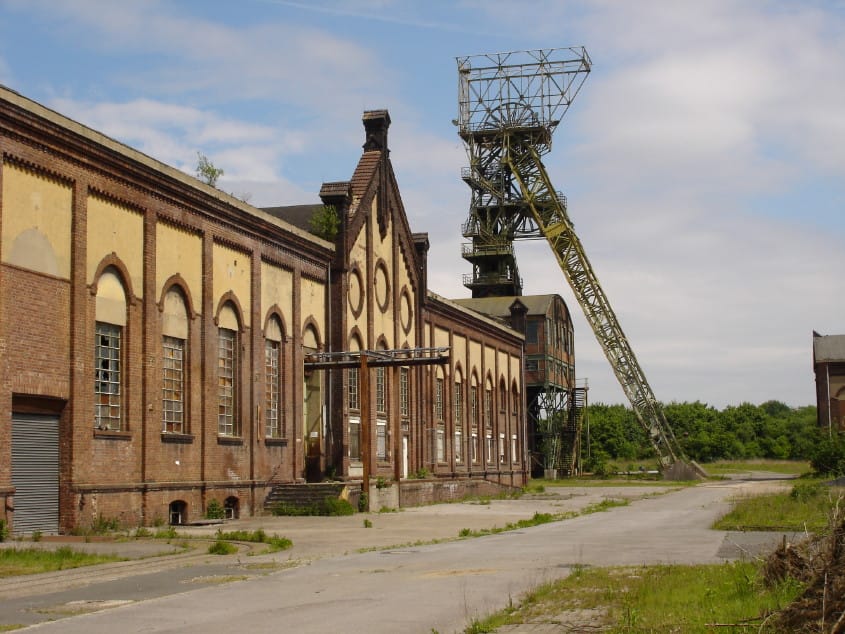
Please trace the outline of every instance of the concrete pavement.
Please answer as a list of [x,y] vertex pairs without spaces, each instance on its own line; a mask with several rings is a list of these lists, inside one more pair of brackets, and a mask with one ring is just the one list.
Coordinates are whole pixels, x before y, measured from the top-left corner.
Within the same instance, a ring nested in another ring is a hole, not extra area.
[[[204,569],[211,584],[193,591],[182,580],[180,590],[148,600],[149,594],[139,590],[134,597],[129,586],[142,587],[144,579],[164,585],[193,568],[177,568],[49,595],[17,600],[46,601],[41,614],[57,614],[59,609],[86,611],[99,605],[70,602],[74,592],[94,592],[108,606],[132,601],[114,609],[35,626],[35,631],[75,633],[122,632],[229,632],[246,628],[259,632],[283,630],[306,632],[442,632],[460,631],[475,617],[500,608],[539,583],[567,575],[575,565],[623,565],[657,563],[702,563],[719,561],[743,552],[732,547],[730,535],[707,528],[728,508],[728,498],[750,488],[770,486],[765,482],[747,483],[726,482],[705,484],[635,501],[630,506],[527,529],[468,540],[425,546],[410,546],[357,554],[338,532],[339,546],[351,554],[311,560],[310,565],[274,571],[247,566],[282,564],[295,554],[281,553],[237,562],[208,564]],[[446,505],[375,516],[372,522],[406,524],[405,537],[388,543],[414,543],[414,527],[429,523],[421,519],[428,513],[434,526],[448,526],[453,538],[456,524],[469,526],[485,514],[514,514],[509,521],[531,516],[537,510],[591,503],[607,495],[609,491],[592,488],[582,490],[560,489],[566,499],[495,501],[489,505]],[[358,524],[345,529],[372,542],[382,542],[376,529],[363,529],[361,515],[341,519]],[[612,494],[639,496],[644,491],[627,487]],[[312,552],[325,551],[329,545],[324,535]],[[17,616],[24,614],[24,606],[18,605]],[[3,622],[15,615],[2,613]]]

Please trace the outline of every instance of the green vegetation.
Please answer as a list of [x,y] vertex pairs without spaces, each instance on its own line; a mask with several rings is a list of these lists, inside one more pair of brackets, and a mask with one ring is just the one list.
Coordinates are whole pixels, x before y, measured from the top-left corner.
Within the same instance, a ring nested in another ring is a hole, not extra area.
[[53,550],[37,548],[8,548],[0,549],[0,577],[33,574],[73,568],[117,561],[122,561],[126,559],[113,555],[96,555],[76,551],[66,546]]
[[208,546],[208,554],[224,555],[228,555],[236,553],[238,549],[233,543],[219,539]]
[[6,541],[9,537],[10,532],[6,520],[0,519],[0,542]]
[[823,435],[823,437],[819,442],[811,456],[811,464],[815,472],[822,474],[833,476],[840,476],[845,475],[845,436],[840,434],[829,437]]
[[371,528],[374,526],[373,525],[372,521],[366,518],[363,520],[363,524],[364,528]]
[[[769,401],[760,405],[745,403],[738,406],[729,406],[720,411],[701,402],[687,403],[673,402],[663,406],[667,420],[686,455],[699,463],[709,463],[719,460],[744,460],[762,458],[781,460],[810,460],[826,437],[816,425],[816,408],[811,406],[792,408],[778,401]],[[585,470],[596,473],[622,470],[609,462],[627,463],[652,459],[653,451],[632,410],[622,405],[609,405],[594,403],[589,406],[589,459],[585,460]],[[845,468],[845,459],[840,467]],[[587,445],[584,437],[585,452]],[[845,449],[840,455],[845,456]]]
[[340,220],[336,208],[332,205],[324,205],[313,215],[310,222],[311,226],[311,233],[330,242],[334,241],[338,233],[340,226]]
[[276,505],[272,510],[272,514],[278,516],[342,516],[353,515],[355,511],[354,507],[346,500],[330,497],[326,497],[321,502],[303,506],[291,505],[283,502]]
[[254,531],[239,530],[235,531],[226,531],[218,530],[215,538],[219,541],[224,540],[266,544],[269,548],[264,552],[277,552],[291,548],[294,545],[290,539],[274,534],[269,536],[262,528]]
[[197,152],[198,159],[196,169],[196,175],[198,179],[213,187],[216,187],[217,181],[224,173],[224,169],[216,168],[213,163],[209,160],[207,156],[200,152]]
[[[602,631],[622,633],[682,632],[686,634],[720,631],[758,631],[765,615],[788,604],[801,592],[801,585],[789,578],[774,587],[768,587],[759,579],[760,563],[754,561],[694,566],[665,565],[633,568],[613,568],[591,569],[576,567],[567,579],[542,585],[526,596],[518,606],[512,606],[488,618],[474,620],[464,632],[469,633],[492,632],[505,625],[512,624],[561,622],[564,616],[571,631]],[[598,622],[608,629],[599,629]]]
[[815,533],[822,531],[829,526],[829,513],[837,498],[845,493],[845,488],[824,486],[815,481],[802,481],[793,486],[790,491],[756,496],[747,496],[735,500],[733,509],[714,524],[714,528],[721,530],[760,530],[808,532]]
[[787,460],[757,459],[755,460],[721,460],[703,465],[709,475],[715,477],[736,474],[747,473],[751,471],[763,471],[798,476],[811,472],[811,464],[805,460]]
[[205,517],[208,519],[225,519],[225,510],[218,500],[213,499],[208,502],[206,509]]

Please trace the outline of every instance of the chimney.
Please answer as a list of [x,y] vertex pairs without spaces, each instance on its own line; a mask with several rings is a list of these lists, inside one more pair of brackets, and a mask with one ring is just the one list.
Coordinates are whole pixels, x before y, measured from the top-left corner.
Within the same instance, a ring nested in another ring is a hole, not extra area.
[[363,115],[363,121],[365,129],[365,143],[363,146],[364,151],[370,151],[374,150],[388,152],[387,133],[388,128],[391,122],[389,114],[385,108],[381,110],[375,110],[365,111]]

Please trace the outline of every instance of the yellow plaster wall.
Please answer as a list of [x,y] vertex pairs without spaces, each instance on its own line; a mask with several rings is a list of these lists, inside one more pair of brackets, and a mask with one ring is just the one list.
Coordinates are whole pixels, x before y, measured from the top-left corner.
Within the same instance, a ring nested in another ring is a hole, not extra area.
[[497,384],[496,367],[495,363],[496,357],[496,349],[488,346],[484,348],[485,371],[485,377],[488,371],[493,380],[494,388]]
[[138,297],[143,296],[143,238],[144,232],[143,217],[141,213],[105,199],[90,194],[87,199],[87,283],[93,283],[97,267],[108,254],[115,253],[128,270],[134,294]]
[[276,305],[281,309],[284,320],[285,328],[291,328],[292,317],[293,276],[291,272],[280,267],[262,261],[261,268],[261,286],[262,290],[261,303],[261,316],[264,321],[269,311],[272,306]]
[[246,253],[215,243],[213,247],[213,289],[214,303],[216,307],[224,294],[230,291],[237,297],[244,314],[241,316],[246,327],[251,327],[250,318],[251,295],[250,272],[251,268],[250,256]]
[[300,325],[300,332],[304,329],[306,321],[311,318],[316,322],[319,334],[320,343],[325,345],[326,337],[326,308],[325,285],[302,276],[300,285],[301,313],[302,322]]
[[184,279],[192,298],[192,304],[195,311],[201,314],[202,308],[201,294],[202,290],[202,240],[200,236],[191,232],[169,225],[163,222],[158,222],[156,226],[156,287],[160,296],[164,284],[170,277],[178,273]]
[[466,358],[467,346],[466,337],[455,335],[452,341],[452,349],[453,367],[459,360],[463,368],[464,378],[469,380],[471,368],[466,366]]
[[[449,330],[437,327],[434,330],[434,347],[446,347],[450,346],[449,335]],[[454,365],[454,360],[458,359],[454,349],[451,349],[450,354]]]
[[[519,390],[520,394],[522,394],[522,382],[521,384],[522,377],[520,367],[520,357],[516,356],[510,356],[511,381],[515,380]],[[508,385],[510,390],[511,384]]]
[[72,208],[73,193],[70,186],[55,181],[38,174],[7,163],[2,166],[2,241],[0,245],[2,252],[2,261],[32,270],[66,279],[70,279]]
[[498,373],[496,376],[496,384],[498,387],[498,382],[500,378],[504,377],[506,386],[509,386],[510,377],[509,373],[510,367],[510,355],[503,351],[498,351]]
[[474,368],[477,372],[478,376],[479,385],[483,385],[484,379],[482,372],[482,347],[480,342],[470,340],[469,345],[469,356],[470,354],[469,362],[470,368]]

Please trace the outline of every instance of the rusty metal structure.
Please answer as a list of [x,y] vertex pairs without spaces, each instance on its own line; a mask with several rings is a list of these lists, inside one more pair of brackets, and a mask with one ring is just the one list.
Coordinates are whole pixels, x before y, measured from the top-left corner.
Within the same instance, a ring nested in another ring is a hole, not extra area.
[[[546,238],[639,421],[646,431],[663,470],[684,460],[674,436],[576,234],[567,212],[567,199],[554,188],[541,158],[551,150],[553,133],[579,91],[591,68],[591,61],[583,46],[469,56],[457,58],[459,81],[459,134],[466,145],[470,164],[461,176],[472,190],[470,212],[462,233],[473,241],[464,247],[464,257],[473,264],[473,275],[464,281],[476,297],[508,293],[521,294],[522,288],[513,253],[514,239]],[[569,408],[562,396],[555,396],[559,405],[545,395],[550,410],[561,412]],[[566,396],[567,402],[575,402],[575,394]]]

